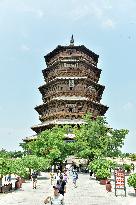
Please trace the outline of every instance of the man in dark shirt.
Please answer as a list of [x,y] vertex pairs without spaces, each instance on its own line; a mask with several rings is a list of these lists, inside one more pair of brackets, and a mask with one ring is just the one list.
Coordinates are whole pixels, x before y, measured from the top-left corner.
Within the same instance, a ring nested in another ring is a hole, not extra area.
[[33,172],[31,176],[32,177],[33,185],[33,189],[36,189],[37,179],[37,174],[38,176],[37,172]]
[[59,193],[63,195],[63,197],[65,192],[66,194],[66,183],[63,179],[63,175],[60,175],[60,179],[58,180],[57,181],[57,185],[59,188]]

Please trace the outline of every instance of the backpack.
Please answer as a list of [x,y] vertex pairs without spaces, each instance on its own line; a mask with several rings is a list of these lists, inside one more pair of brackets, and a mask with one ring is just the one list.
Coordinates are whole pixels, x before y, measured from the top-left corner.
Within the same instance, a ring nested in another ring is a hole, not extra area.
[[32,173],[32,178],[35,179],[37,178],[37,173],[33,172],[35,173]]
[[78,179],[78,173],[77,172],[73,172],[73,178]]

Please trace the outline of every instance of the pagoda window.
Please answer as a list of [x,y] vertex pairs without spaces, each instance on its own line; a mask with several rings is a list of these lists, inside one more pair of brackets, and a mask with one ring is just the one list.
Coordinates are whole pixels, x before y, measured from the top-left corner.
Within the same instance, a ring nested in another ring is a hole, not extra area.
[[73,112],[73,108],[69,107],[68,111],[69,109],[69,112]]
[[61,69],[64,65],[62,62],[60,65],[60,67]]
[[78,111],[82,111],[83,106],[82,108],[82,106],[78,106]]
[[64,63],[64,67],[78,67],[78,63]]
[[73,79],[69,79],[69,87],[71,91],[74,87],[75,85],[75,84]]
[[67,51],[69,52],[67,53],[71,55],[73,53],[73,49],[68,49]]

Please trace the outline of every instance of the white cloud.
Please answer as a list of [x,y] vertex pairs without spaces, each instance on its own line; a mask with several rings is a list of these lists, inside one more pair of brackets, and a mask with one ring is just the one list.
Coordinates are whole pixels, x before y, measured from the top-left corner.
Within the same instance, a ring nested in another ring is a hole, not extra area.
[[22,46],[21,44],[21,50],[24,51],[29,51],[30,49],[27,45],[23,44]]
[[134,103],[130,102],[126,103],[123,107],[123,110],[128,111],[133,110],[135,106],[134,107]]
[[111,29],[115,28],[115,24],[113,20],[112,19],[108,19],[102,22],[102,27],[106,28],[110,28]]

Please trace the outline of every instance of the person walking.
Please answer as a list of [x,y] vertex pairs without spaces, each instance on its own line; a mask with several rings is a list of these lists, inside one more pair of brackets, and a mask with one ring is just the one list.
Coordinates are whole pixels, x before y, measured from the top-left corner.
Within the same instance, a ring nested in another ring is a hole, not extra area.
[[54,172],[50,172],[50,177],[51,185],[53,185],[54,179]]
[[61,172],[60,174],[60,170],[57,170],[57,171],[54,178],[55,178],[56,182],[57,184],[57,182],[60,178]]
[[33,184],[33,189],[36,189],[37,187],[37,175],[38,175],[36,171],[34,171],[31,176]]
[[93,175],[93,171],[91,170],[89,170],[90,180],[92,176]]
[[53,186],[54,192],[53,196],[49,196],[44,200],[44,204],[50,203],[52,205],[64,205],[64,197],[61,193],[60,195],[59,188],[58,186]]
[[57,181],[57,187],[59,187],[59,193],[63,195],[63,197],[65,192],[66,194],[66,183],[63,179],[63,175],[60,175],[60,179],[58,180]]
[[67,170],[64,170],[63,175],[63,179],[67,184],[68,178]]
[[75,170],[73,170],[72,178],[73,180],[74,187],[77,188],[77,184],[75,183],[77,183],[78,175],[77,171]]

